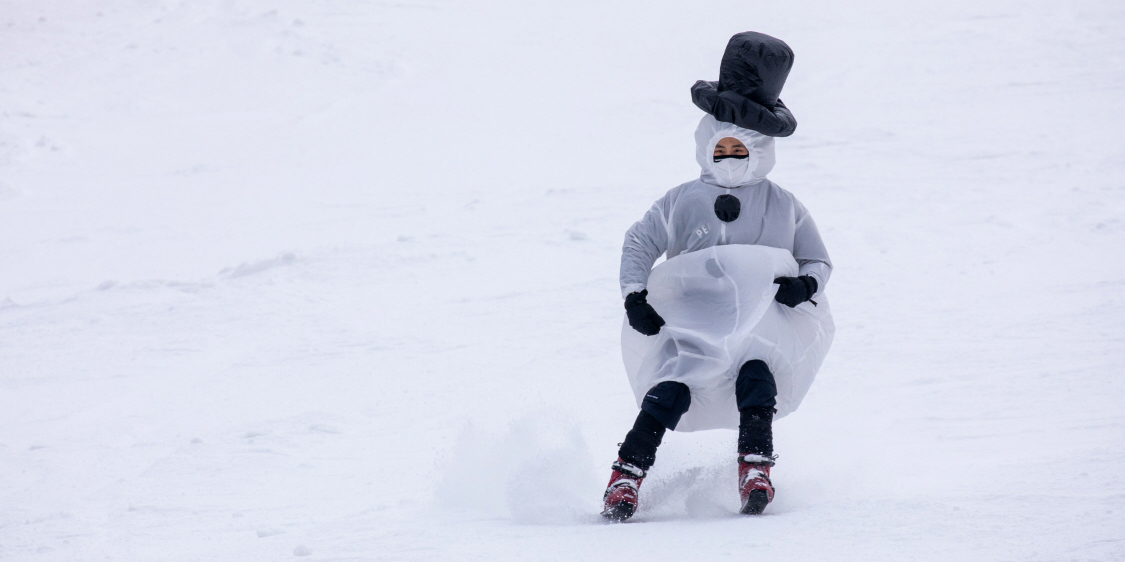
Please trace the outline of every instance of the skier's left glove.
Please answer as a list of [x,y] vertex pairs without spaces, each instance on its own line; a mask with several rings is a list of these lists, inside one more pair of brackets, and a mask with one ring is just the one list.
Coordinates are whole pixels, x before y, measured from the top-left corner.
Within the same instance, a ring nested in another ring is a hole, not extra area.
[[780,285],[774,299],[780,303],[792,308],[804,302],[809,301],[816,292],[818,288],[817,282],[813,277],[806,275],[796,277],[780,277],[775,279],[774,283]]

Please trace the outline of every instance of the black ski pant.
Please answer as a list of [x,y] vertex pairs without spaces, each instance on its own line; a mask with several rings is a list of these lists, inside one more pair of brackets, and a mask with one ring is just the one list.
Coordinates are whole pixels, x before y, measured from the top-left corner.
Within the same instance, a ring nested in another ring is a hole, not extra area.
[[[656,451],[667,429],[674,430],[681,416],[689,410],[691,398],[688,386],[678,382],[666,381],[656,385],[647,392],[633,427],[628,433],[619,450],[620,459],[647,471],[655,461]],[[776,403],[776,385],[772,373],[762,360],[752,360],[741,366],[736,382],[736,397],[740,415],[738,454],[773,455],[772,432],[772,420]]]

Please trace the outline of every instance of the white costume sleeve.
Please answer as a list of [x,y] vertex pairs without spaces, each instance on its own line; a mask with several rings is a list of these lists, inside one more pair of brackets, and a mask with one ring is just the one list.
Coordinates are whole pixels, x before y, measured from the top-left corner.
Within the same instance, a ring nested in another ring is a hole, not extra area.
[[799,266],[799,275],[808,275],[816,279],[818,287],[817,294],[822,293],[832,272],[832,264],[815,223],[805,207],[795,200],[796,208],[796,226],[793,247],[793,256]]
[[650,272],[656,260],[667,251],[669,238],[668,207],[668,194],[655,203],[640,220],[633,225],[626,233],[622,252],[620,271],[620,284],[623,297],[646,288]]

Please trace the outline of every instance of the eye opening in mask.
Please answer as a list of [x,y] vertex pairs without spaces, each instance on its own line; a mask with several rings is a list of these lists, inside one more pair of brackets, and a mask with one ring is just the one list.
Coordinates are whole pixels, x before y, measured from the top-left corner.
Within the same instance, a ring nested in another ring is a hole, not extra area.
[[749,154],[737,155],[732,154],[728,155],[718,155],[713,157],[715,163],[725,159],[747,159],[749,156]]

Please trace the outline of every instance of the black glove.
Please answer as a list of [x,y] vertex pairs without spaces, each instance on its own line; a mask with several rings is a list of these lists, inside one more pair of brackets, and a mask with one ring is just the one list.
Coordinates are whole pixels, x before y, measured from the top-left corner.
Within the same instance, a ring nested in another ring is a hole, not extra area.
[[774,284],[779,284],[779,288],[775,296],[776,301],[791,308],[809,300],[816,293],[818,286],[817,281],[810,276],[805,275],[797,277],[779,277],[774,280]]
[[629,294],[625,299],[625,307],[630,326],[642,334],[649,336],[657,334],[665,322],[647,302],[646,298],[648,293],[647,289]]

